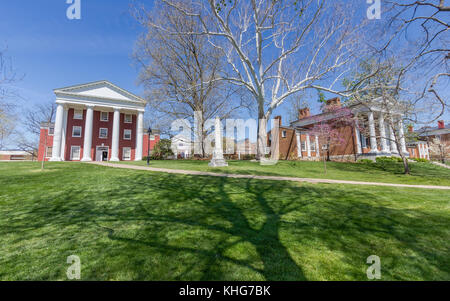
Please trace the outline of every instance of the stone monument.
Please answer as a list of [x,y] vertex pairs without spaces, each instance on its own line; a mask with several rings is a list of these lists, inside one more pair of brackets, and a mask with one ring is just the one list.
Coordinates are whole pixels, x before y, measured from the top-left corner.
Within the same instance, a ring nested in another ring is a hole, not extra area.
[[209,164],[210,167],[223,167],[228,166],[228,165],[223,156],[222,137],[222,125],[219,117],[216,117],[215,122],[215,145],[212,158]]

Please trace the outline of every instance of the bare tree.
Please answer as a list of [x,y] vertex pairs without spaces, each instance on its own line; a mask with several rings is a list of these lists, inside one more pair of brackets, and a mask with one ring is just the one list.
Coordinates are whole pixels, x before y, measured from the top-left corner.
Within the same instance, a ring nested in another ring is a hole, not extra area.
[[[423,114],[415,121],[421,123],[431,123],[440,118],[448,109],[448,103],[442,93],[447,89],[450,82],[450,72],[448,63],[450,58],[449,37],[448,33],[450,28],[449,20],[450,14],[450,6],[445,4],[445,0],[386,0],[386,7],[387,23],[385,29],[387,33],[387,42],[382,46],[381,51],[401,52],[403,63],[397,75],[397,87],[409,75],[411,85],[406,88],[416,91],[415,104],[423,103],[429,113],[425,118]],[[411,74],[416,75],[413,79]]]
[[[211,44],[218,50],[227,64],[227,68],[223,70],[221,78],[247,90],[258,108],[258,159],[263,157],[266,138],[266,124],[273,111],[292,95],[310,88],[336,93],[340,93],[335,85],[346,72],[345,67],[352,60],[356,34],[362,22],[353,18],[351,4],[338,1],[330,2],[322,0],[288,1],[254,1],[228,1],[206,0],[194,2],[189,6],[182,6],[175,0],[162,0],[163,3],[190,17],[198,19],[201,26],[193,30],[186,28],[181,32],[175,32],[169,28],[155,24],[166,35],[206,36]],[[333,79],[328,79],[333,74]]]
[[0,149],[3,148],[5,142],[8,137],[13,133],[16,123],[16,118],[14,110],[16,106],[12,101],[15,95],[14,91],[11,89],[10,85],[17,80],[16,73],[12,66],[11,59],[5,55],[5,50],[0,49]]
[[47,148],[47,135],[45,135],[43,140],[40,139],[41,125],[44,124],[49,128],[56,114],[56,104],[50,100],[49,102],[33,106],[25,112],[24,127],[27,132],[27,135],[23,135],[19,140],[18,146],[23,150],[27,151],[32,154],[35,154],[40,147],[44,147],[44,157],[41,163],[41,169],[44,169],[44,165],[46,156]]
[[[144,86],[149,105],[157,111],[158,119],[164,121],[183,118],[189,120],[193,118],[194,112],[198,112],[197,134],[201,145],[201,156],[205,156],[205,147],[204,140],[208,133],[205,129],[205,121],[216,117],[227,118],[240,107],[239,101],[233,104],[230,98],[239,98],[236,87],[232,86],[225,82],[217,80],[223,65],[220,52],[209,43],[206,36],[191,34],[179,34],[186,31],[195,32],[201,29],[201,24],[197,18],[183,14],[179,10],[167,5],[157,4],[150,12],[143,6],[136,8],[135,16],[146,31],[138,40],[134,56],[135,60],[141,68],[140,81]],[[182,8],[190,5],[190,1],[181,1],[176,4]],[[172,34],[167,34],[168,30]]]

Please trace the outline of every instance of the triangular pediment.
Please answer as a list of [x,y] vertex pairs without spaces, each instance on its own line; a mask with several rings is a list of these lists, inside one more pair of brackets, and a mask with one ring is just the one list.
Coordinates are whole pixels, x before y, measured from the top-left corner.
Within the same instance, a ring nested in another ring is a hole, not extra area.
[[75,96],[95,98],[108,99],[128,102],[141,103],[145,103],[145,100],[107,81],[100,81],[91,83],[73,86],[57,89],[54,90],[55,93],[64,94]]

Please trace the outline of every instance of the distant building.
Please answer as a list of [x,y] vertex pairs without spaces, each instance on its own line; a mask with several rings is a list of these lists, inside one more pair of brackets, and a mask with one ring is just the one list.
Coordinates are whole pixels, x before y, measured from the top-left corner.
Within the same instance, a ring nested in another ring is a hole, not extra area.
[[175,156],[175,158],[181,158],[186,159],[191,157],[193,153],[193,142],[189,139],[186,137],[182,135],[177,135],[171,138],[171,149]]
[[0,161],[31,161],[34,159],[32,154],[33,153],[20,150],[3,150],[5,151],[0,151]]
[[[420,142],[428,144],[429,147],[432,142],[433,144],[433,139],[438,138],[440,139],[441,143],[446,145],[448,150],[450,146],[450,126],[446,125],[445,121],[439,119],[437,127],[423,127],[417,131]],[[432,158],[438,158],[440,155],[436,154],[430,149],[430,154]],[[450,156],[448,152],[445,156],[448,160]]]

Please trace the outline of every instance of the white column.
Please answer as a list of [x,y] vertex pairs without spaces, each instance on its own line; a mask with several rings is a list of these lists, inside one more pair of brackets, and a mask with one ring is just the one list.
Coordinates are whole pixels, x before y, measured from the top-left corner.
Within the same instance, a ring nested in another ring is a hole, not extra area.
[[430,160],[430,158],[428,144],[426,144],[424,145],[425,149],[425,158],[428,160]]
[[419,158],[422,158],[423,154],[422,148],[422,144],[420,143],[417,144],[419,153]]
[[317,135],[315,137],[316,153],[316,157],[319,157],[320,156],[319,143],[319,139]]
[[390,144],[391,148],[391,152],[395,154],[398,154],[397,144],[395,139],[394,130],[391,126],[389,126],[390,138],[391,142]]
[[400,141],[401,150],[403,153],[407,153],[405,138],[404,132],[402,119],[400,117],[399,120],[398,125],[399,129]]
[[119,146],[120,126],[120,109],[118,108],[114,108],[113,127],[112,141],[111,152],[111,156],[110,161],[120,161],[118,157],[119,153]]
[[371,149],[370,151],[371,153],[375,153],[378,152],[377,145],[376,134],[374,118],[374,113],[371,111],[369,111],[368,116],[369,123],[370,139],[370,144]]
[[379,120],[379,128],[381,140],[381,146],[382,152],[390,153],[389,149],[387,145],[385,128],[384,117],[383,113],[381,112],[380,111]]
[[362,149],[360,137],[360,133],[358,125],[358,123],[356,120],[355,131],[356,138],[357,150],[357,154],[362,154]]
[[54,135],[53,140],[52,157],[49,161],[61,161],[61,145],[62,135],[64,108],[63,104],[57,104],[56,114],[55,118]]
[[298,157],[301,158],[302,156],[301,144],[301,140],[300,133],[296,132],[297,147]]
[[93,121],[93,118],[94,106],[90,105],[87,106],[85,125],[84,132],[83,157],[81,161],[85,162],[90,161],[92,161],[91,155],[92,147]]
[[141,161],[143,156],[143,134],[144,128],[143,130],[144,124],[144,112],[138,112],[137,120],[136,139],[135,159],[135,161]]
[[308,132],[306,135],[306,139],[307,153],[307,157],[310,158],[311,156],[310,140],[310,137]]
[[67,127],[68,111],[68,107],[64,106],[63,125],[62,133],[61,148],[61,157],[62,161],[65,161],[65,152],[67,132]]

